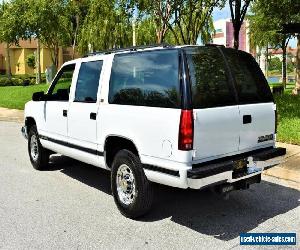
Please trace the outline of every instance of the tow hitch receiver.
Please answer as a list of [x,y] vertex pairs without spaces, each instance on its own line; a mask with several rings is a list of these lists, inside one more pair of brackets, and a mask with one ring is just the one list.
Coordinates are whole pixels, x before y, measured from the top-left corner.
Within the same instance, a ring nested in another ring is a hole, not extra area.
[[263,171],[262,170],[262,168],[256,166],[256,165],[253,161],[253,157],[250,157],[238,160],[237,160],[233,162],[233,169],[232,178],[235,179],[248,175]]
[[247,179],[243,179],[239,181],[232,183],[227,183],[219,185],[215,187],[216,192],[220,194],[226,194],[232,191],[237,190],[244,190],[249,188],[251,184],[258,183],[262,182],[261,181],[261,175],[259,174],[260,175],[256,175]]

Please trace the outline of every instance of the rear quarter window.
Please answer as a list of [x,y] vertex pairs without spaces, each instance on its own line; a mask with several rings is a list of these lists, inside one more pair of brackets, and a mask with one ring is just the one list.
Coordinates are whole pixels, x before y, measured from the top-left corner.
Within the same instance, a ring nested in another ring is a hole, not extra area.
[[233,74],[234,78],[239,101],[240,104],[247,104],[267,102],[273,102],[273,97],[267,81],[264,76],[259,66],[251,55],[245,52],[232,49],[224,49],[224,54],[228,61],[229,66]]
[[236,102],[234,94],[233,87],[229,80],[228,74],[224,58],[218,48],[214,47],[206,47],[194,47],[185,49],[189,71],[191,85],[192,95],[192,104],[194,109],[198,109],[220,107],[225,106],[236,105]]
[[179,66],[179,59],[178,50],[164,50],[150,51],[121,54],[115,55],[112,68],[109,92],[109,103],[114,104],[144,106],[173,108],[180,108]]

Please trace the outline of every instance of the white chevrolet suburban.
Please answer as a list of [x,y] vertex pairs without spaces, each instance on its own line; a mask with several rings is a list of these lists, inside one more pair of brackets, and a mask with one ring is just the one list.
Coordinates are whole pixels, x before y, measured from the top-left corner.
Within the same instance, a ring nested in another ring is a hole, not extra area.
[[40,170],[47,168],[50,154],[58,153],[101,168],[111,170],[111,188],[116,205],[123,215],[133,218],[143,215],[150,209],[153,198],[152,181],[174,187],[198,189],[210,186],[216,187],[223,192],[248,188],[251,183],[260,183],[262,171],[279,163],[280,156],[285,154],[285,148],[275,148],[276,128],[276,106],[267,82],[255,60],[251,55],[244,52],[215,45],[197,46],[178,46],[158,45],[114,50],[89,54],[85,57],[65,63],[55,77],[47,93],[39,92],[33,94],[32,100],[25,105],[25,124],[22,128],[23,135],[28,139],[28,149],[30,160],[34,168]]

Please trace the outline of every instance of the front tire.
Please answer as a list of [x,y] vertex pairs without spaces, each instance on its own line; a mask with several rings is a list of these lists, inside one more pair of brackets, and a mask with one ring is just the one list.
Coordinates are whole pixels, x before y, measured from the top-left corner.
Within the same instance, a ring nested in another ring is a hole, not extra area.
[[141,216],[145,214],[150,210],[153,200],[153,189],[151,184],[146,177],[143,170],[142,165],[138,157],[130,151],[125,149],[119,151],[116,155],[113,162],[112,166],[111,177],[111,186],[114,199],[117,206],[120,212],[125,216],[133,219]]
[[47,169],[49,162],[49,157],[50,155],[48,150],[42,147],[41,143],[40,142],[39,137],[36,126],[34,124],[30,129],[28,135],[28,151],[31,163],[33,167],[37,170],[43,170]]

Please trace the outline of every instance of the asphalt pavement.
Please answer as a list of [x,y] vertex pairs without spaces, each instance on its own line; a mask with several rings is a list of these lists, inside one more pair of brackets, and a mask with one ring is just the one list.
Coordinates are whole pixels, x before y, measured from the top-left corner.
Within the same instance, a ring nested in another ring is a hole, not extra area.
[[20,134],[20,123],[8,122],[0,122],[0,249],[229,249],[234,248],[241,249],[239,242],[239,234],[243,232],[296,232],[298,237],[297,245],[294,249],[299,248],[300,226],[300,191],[292,182],[264,175],[262,183],[253,185],[249,190],[232,192],[227,200],[209,190],[183,190],[159,185],[155,185],[155,201],[152,211],[146,216],[137,221],[125,218],[119,212],[114,203],[110,188],[110,175],[107,171],[81,163],[63,156],[55,155],[51,157],[51,166],[49,171],[36,171],[31,166],[27,152],[27,142]]

